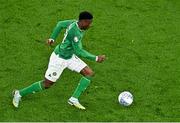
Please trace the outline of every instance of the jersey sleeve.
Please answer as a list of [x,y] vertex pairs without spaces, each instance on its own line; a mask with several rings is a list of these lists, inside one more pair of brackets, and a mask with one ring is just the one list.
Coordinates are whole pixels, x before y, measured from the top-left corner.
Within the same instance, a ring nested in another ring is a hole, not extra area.
[[83,49],[82,46],[80,37],[76,36],[74,36],[72,42],[73,50],[74,48],[75,55],[86,58],[93,61],[96,61],[96,56]]
[[61,31],[61,30],[66,28],[75,20],[67,20],[63,21],[59,21],[53,30],[52,34],[51,34],[50,38],[56,40],[57,37]]

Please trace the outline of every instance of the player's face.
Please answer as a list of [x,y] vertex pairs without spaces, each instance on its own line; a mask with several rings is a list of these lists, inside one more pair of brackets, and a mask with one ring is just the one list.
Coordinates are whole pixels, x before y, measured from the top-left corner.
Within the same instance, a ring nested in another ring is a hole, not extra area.
[[92,22],[92,20],[87,19],[83,19],[85,20],[82,20],[82,28],[85,30],[87,30],[90,26]]

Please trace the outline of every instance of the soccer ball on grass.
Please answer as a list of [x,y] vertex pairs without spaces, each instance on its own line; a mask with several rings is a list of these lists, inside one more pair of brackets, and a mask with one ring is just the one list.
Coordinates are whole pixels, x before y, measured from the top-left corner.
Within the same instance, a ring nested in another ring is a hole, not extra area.
[[133,96],[130,92],[126,91],[125,91],[121,93],[120,93],[118,97],[118,100],[121,105],[126,106],[130,106],[132,104],[133,100]]

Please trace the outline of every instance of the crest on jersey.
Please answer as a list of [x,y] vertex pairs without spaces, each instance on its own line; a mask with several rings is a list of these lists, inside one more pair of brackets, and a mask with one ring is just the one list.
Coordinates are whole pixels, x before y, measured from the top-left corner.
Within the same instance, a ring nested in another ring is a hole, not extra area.
[[77,42],[78,42],[78,37],[74,37],[74,41]]
[[58,74],[55,72],[52,73],[54,77],[55,76]]

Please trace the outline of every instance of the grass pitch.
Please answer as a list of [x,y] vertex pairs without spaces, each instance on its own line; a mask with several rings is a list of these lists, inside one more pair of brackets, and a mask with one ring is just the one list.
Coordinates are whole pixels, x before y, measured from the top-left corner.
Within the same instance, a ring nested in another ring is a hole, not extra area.
[[[85,0],[23,0],[1,0],[0,3],[0,88],[0,121],[180,121],[180,64],[180,0]],[[11,91],[15,88],[22,88],[29,85],[34,82],[44,78],[44,74],[47,68],[48,60],[51,53],[56,45],[61,42],[64,33],[61,33],[55,45],[50,47],[45,44],[45,40],[49,37],[54,27],[59,20],[73,19],[77,18],[78,14],[84,10],[90,10],[94,15],[94,19],[93,26],[86,34],[83,40],[85,49],[95,54],[105,54],[109,58],[102,64],[95,63],[85,60],[91,68],[95,71],[96,75],[87,91],[81,97],[81,103],[85,105],[87,109],[86,111],[81,111],[74,108],[67,104],[67,100],[71,95],[76,87],[80,78],[79,74],[66,70],[61,77],[53,87],[43,92],[27,96],[23,98],[19,109],[13,109],[11,102]],[[117,99],[120,92],[126,90],[130,91],[134,96],[134,103],[129,107],[123,107],[118,104]]]

